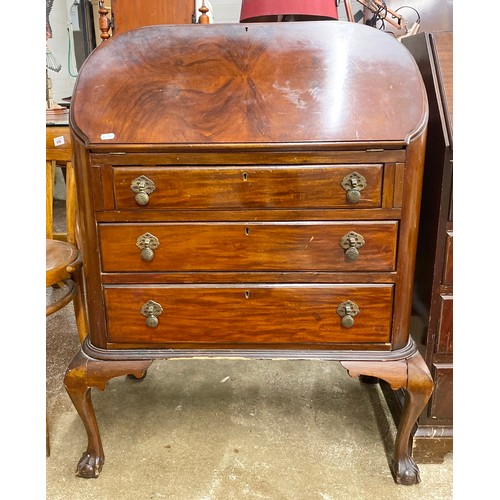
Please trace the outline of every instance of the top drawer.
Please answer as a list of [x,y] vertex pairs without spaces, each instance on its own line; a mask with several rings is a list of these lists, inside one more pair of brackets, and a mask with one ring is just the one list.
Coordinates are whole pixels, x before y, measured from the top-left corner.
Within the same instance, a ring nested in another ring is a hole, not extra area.
[[130,166],[112,168],[115,208],[119,210],[176,209],[242,209],[259,208],[270,209],[347,208],[375,208],[381,206],[383,164],[358,165],[312,166],[259,166],[237,167],[152,167]]

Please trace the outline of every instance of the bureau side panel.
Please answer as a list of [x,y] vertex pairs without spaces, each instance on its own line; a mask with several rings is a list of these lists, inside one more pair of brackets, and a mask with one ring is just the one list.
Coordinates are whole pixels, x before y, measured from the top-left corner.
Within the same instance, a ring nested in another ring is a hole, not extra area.
[[82,254],[85,284],[86,303],[89,321],[89,334],[93,345],[100,347],[106,347],[106,326],[104,302],[100,280],[100,255],[98,249],[97,228],[95,218],[95,199],[101,200],[101,184],[93,182],[88,153],[78,138],[72,133],[72,139],[74,147],[76,184],[78,199],[78,233],[79,247]]
[[410,322],[412,307],[413,280],[415,268],[415,257],[417,245],[422,183],[426,138],[426,129],[409,143],[407,150],[407,159],[404,169],[404,175],[402,205],[402,209],[398,247],[398,256],[396,290],[394,304],[393,336],[392,341],[394,349],[401,349],[407,344],[410,333]]

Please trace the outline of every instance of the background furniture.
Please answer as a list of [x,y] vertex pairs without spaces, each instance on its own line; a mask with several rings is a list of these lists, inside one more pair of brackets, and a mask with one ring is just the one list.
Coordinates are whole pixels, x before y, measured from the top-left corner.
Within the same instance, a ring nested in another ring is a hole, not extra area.
[[[403,43],[413,55],[423,76],[429,100],[429,125],[423,189],[414,294],[414,309],[426,327],[422,348],[436,385],[433,396],[419,420],[413,435],[414,454],[421,462],[440,462],[452,449],[453,439],[453,221],[452,198],[453,152],[453,32],[438,32],[434,33],[423,33],[404,39]],[[403,394],[397,394],[394,402],[392,391],[386,389],[385,393],[397,418]]]
[[[87,323],[84,302],[84,293],[82,279],[79,274],[76,278],[75,273],[82,267],[82,257],[77,239],[77,202],[74,171],[72,161],[72,147],[69,126],[48,125],[46,129],[46,225],[47,253],[46,286],[51,287],[64,282],[68,283],[69,293],[62,298],[57,297],[57,302],[47,305],[47,315],[52,314],[74,300],[76,318],[80,341],[83,342],[87,334]],[[65,201],[66,231],[54,232],[53,219],[53,189],[56,165],[62,166],[65,170],[66,199]],[[79,288],[76,283],[81,283]]]
[[[46,316],[54,314],[73,301],[79,338],[82,343],[87,334],[87,324],[84,300],[83,284],[80,272],[82,267],[82,256],[77,246],[76,229],[77,200],[72,159],[72,150],[69,130],[68,126],[53,126],[46,127],[46,286],[50,291],[46,308]],[[53,217],[53,191],[55,172],[57,162],[62,163],[66,173],[65,179],[66,185],[66,232],[54,232]],[[49,424],[47,418],[46,427],[46,443],[47,455],[50,455],[50,443]]]
[[144,1],[118,0],[111,0],[111,8],[113,23],[113,33],[114,35],[140,27],[144,26],[160,24],[193,24],[199,15],[195,10],[195,0],[152,0]]
[[350,23],[322,22],[214,25],[198,28],[179,26],[153,26],[105,41],[90,57],[80,75],[71,106],[71,129],[77,164],[78,196],[81,209],[90,334],[66,371],[65,386],[87,430],[88,446],[76,468],[79,477],[98,477],[104,462],[104,453],[90,397],[91,388],[104,389],[109,379],[123,375],[143,376],[154,359],[217,357],[320,359],[340,361],[352,376],[377,376],[409,393],[398,430],[392,468],[396,482],[412,485],[421,479],[408,447],[410,431],[432,392],[433,379],[409,335],[414,267],[428,106],[422,80],[414,61],[400,43],[375,29]]

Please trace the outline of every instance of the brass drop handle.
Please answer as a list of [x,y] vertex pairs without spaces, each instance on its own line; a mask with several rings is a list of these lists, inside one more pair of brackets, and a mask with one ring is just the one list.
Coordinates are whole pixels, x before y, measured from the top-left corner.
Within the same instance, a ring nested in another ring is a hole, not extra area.
[[348,299],[347,301],[341,303],[337,308],[337,312],[341,318],[341,323],[342,327],[347,328],[351,328],[354,324],[354,318],[360,311],[358,305]]
[[153,328],[157,327],[159,322],[158,317],[162,314],[163,310],[162,306],[158,303],[152,300],[147,301],[141,308],[141,314],[146,317],[146,326]]
[[158,238],[148,232],[140,236],[137,240],[136,245],[141,251],[141,259],[146,262],[149,262],[153,260],[155,255],[154,251],[160,244]]
[[131,190],[135,193],[135,200],[139,205],[143,206],[148,204],[150,199],[150,194],[155,190],[156,186],[152,180],[145,176],[139,176],[132,181],[130,186]]
[[340,241],[340,246],[345,249],[345,257],[347,261],[356,261],[359,257],[359,250],[365,243],[363,236],[353,231],[351,231],[342,237]]
[[352,172],[352,173],[344,177],[341,183],[342,186],[346,192],[346,196],[347,202],[351,204],[355,204],[359,202],[361,198],[361,195],[360,191],[367,187],[367,183],[365,178],[360,174],[356,172]]

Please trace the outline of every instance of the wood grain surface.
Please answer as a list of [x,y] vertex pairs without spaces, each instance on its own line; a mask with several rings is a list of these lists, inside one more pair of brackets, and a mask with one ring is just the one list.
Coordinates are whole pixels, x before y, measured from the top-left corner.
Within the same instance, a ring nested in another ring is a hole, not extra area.
[[[119,167],[113,169],[113,174],[117,209],[179,209],[183,208],[202,209],[232,208],[236,209],[255,208],[339,208],[348,207],[357,208],[378,207],[381,203],[383,165],[345,165],[318,167],[264,166],[260,167],[252,166],[236,168],[227,167],[211,168],[161,167]],[[130,187],[132,180],[144,174],[153,181],[156,187],[147,205],[139,206]],[[357,204],[347,202],[346,190],[341,185],[344,177],[357,172],[366,179],[367,186],[360,191],[361,197]]]
[[[349,223],[299,223],[295,222],[267,223],[237,223],[103,224],[99,226],[102,268],[103,272],[215,271],[343,271],[348,272],[371,271],[391,271],[395,269],[398,224],[393,221],[367,223],[354,221]],[[340,244],[343,237],[353,231],[362,236],[365,243],[358,249],[359,255],[358,260],[350,261],[345,257],[345,250]],[[154,251],[154,260],[144,261],[141,257],[141,250],[136,244],[138,237],[150,233],[158,239],[160,245]]]
[[[189,342],[269,343],[276,344],[291,342],[301,343],[314,342],[384,342],[390,338],[393,285],[363,285],[349,286],[337,285],[299,286],[262,285],[238,286],[207,285],[203,286],[175,286],[105,287],[105,293],[108,315],[108,338],[110,342],[142,342],[146,343]],[[355,318],[353,328],[341,327],[341,318],[336,311],[338,305],[346,300],[351,300],[359,306],[360,312]],[[163,306],[157,328],[146,327],[146,319],[141,313],[141,306],[151,299]]]
[[296,23],[214,24],[196,30],[191,26],[152,26],[123,33],[100,45],[84,63],[73,97],[70,118],[72,125],[85,142],[91,144],[136,144],[291,143],[305,141],[352,142],[393,140],[407,142],[424,127],[426,118],[426,97],[413,59],[407,56],[406,49],[395,39],[368,26],[334,21]]

